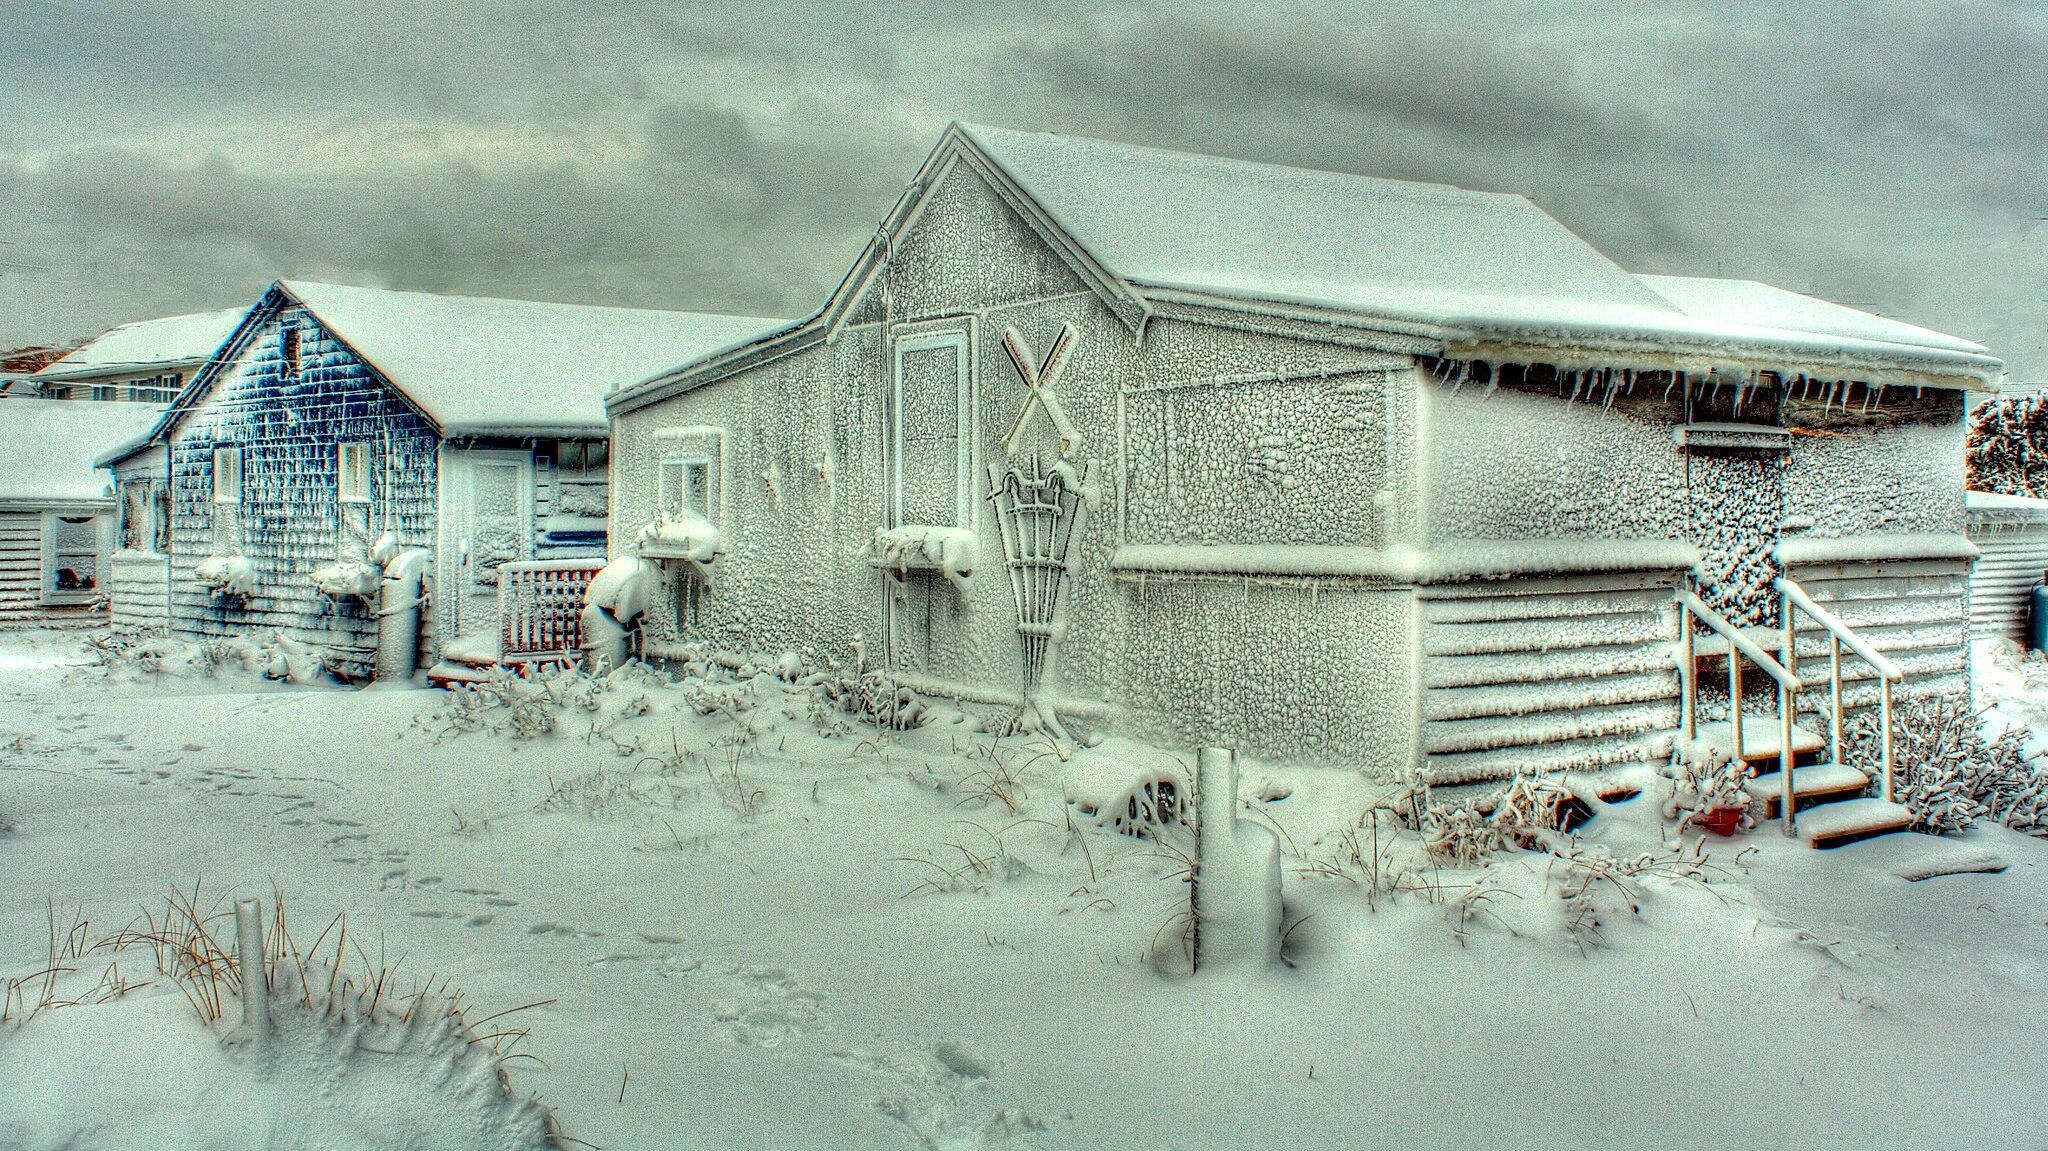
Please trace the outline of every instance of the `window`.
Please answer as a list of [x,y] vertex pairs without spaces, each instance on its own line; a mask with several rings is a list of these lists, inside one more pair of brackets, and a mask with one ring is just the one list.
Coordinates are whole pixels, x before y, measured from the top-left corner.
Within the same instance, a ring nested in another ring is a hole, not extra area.
[[658,491],[659,510],[664,517],[673,520],[691,514],[716,523],[714,512],[716,497],[715,475],[712,458],[704,456],[664,458],[659,464]]
[[301,331],[296,325],[287,325],[281,331],[281,351],[282,375],[287,380],[294,380],[299,377],[301,368]]
[[154,532],[153,551],[167,555],[172,552],[172,509],[169,486],[158,481],[152,484],[151,491],[152,517],[150,522]]
[[370,460],[369,444],[361,442],[338,444],[338,499],[343,502],[367,502],[371,499]]
[[240,447],[215,447],[213,455],[213,503],[239,503],[242,498],[242,456]]
[[43,600],[47,603],[73,603],[94,599],[98,589],[100,544],[100,519],[93,516],[67,516],[51,514],[45,517],[44,536],[44,581]]
[[557,443],[556,466],[561,478],[566,480],[585,479],[605,479],[608,466],[608,441],[580,441],[564,440]]
[[120,400],[119,387],[111,384],[103,385],[96,384],[91,387],[91,398],[95,401],[116,401]]
[[899,525],[964,526],[969,518],[969,443],[962,430],[969,420],[967,333],[956,330],[902,338],[896,343],[894,409],[891,425],[893,456],[892,480],[894,521]]

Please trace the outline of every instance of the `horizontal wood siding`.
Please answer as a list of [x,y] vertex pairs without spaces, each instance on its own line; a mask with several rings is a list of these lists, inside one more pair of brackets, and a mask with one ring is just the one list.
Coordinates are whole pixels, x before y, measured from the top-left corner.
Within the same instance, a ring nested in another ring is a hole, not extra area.
[[117,552],[110,560],[110,590],[112,602],[112,625],[119,630],[146,631],[164,628],[168,625],[169,557],[153,553]]
[[[300,329],[301,372],[287,379],[281,361],[278,313],[273,309],[173,435],[170,462],[173,508],[170,613],[174,632],[194,636],[285,634],[325,652],[353,673],[368,674],[378,632],[372,606],[352,599],[336,601],[319,593],[309,578],[313,569],[362,550],[342,529],[343,506],[337,499],[337,446],[345,441],[370,443],[373,498],[370,536],[392,530],[405,545],[432,546],[434,528],[438,432],[314,317],[293,306],[282,317]],[[212,486],[215,447],[242,448],[243,491],[237,539],[215,539]],[[213,595],[194,575],[200,561],[212,554],[246,555],[257,567],[260,587],[246,599]],[[283,302],[274,295],[265,305],[276,310]]]
[[1622,575],[1504,580],[1423,588],[1420,592],[1423,747],[1427,764],[1442,784],[1505,777],[1520,771],[1600,767],[1666,754],[1679,715],[1672,594],[1676,574],[1644,580],[1641,572]]
[[[1793,566],[1787,573],[1815,599],[1877,650],[1901,665],[1906,674],[1903,691],[1969,691],[1970,564],[1959,560]],[[1807,708],[1824,707],[1829,670],[1827,633],[1799,612],[1796,639],[1797,670],[1803,682],[1822,688],[1806,692]],[[1873,706],[1878,694],[1875,675],[1867,664],[1845,650],[1843,660],[1845,702],[1853,709]]]

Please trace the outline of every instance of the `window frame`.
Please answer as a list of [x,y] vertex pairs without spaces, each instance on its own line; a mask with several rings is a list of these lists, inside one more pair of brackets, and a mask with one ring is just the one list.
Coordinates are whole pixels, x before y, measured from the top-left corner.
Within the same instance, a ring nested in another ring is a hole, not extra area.
[[718,460],[708,452],[663,454],[657,461],[656,490],[657,512],[664,517],[679,516],[691,509],[682,506],[681,501],[671,501],[667,477],[672,467],[681,469],[683,493],[687,493],[691,486],[688,479],[690,468],[701,467],[704,472],[704,507],[699,513],[705,521],[714,525],[719,523],[718,511],[721,494]]
[[910,353],[951,347],[955,353],[956,372],[954,437],[956,478],[953,522],[945,524],[920,524],[916,526],[972,528],[974,507],[972,362],[973,342],[972,327],[953,321],[943,328],[905,331],[895,336],[891,358],[890,409],[888,424],[890,456],[888,507],[892,526],[904,526],[904,460],[903,393],[905,356]]
[[280,370],[282,378],[287,381],[294,381],[300,378],[303,365],[302,358],[302,335],[299,326],[295,323],[287,322],[280,327]]
[[[336,443],[336,461],[337,465],[336,496],[338,502],[345,504],[368,504],[373,502],[371,444],[367,441],[348,441]],[[350,458],[351,454],[357,456],[354,479],[358,482],[351,484]]]
[[[40,603],[46,606],[66,606],[92,603],[104,596],[105,564],[108,551],[106,544],[107,517],[103,514],[70,515],[60,511],[48,511],[43,514],[39,579]],[[92,525],[94,533],[93,569],[94,587],[81,589],[58,589],[55,585],[62,556],[80,554],[60,550],[58,539],[60,521],[82,522]]]
[[[243,502],[244,474],[243,448],[239,445],[216,445],[212,454],[212,503],[216,505],[229,504],[238,505]],[[233,477],[232,490],[225,494],[223,461],[229,461],[231,466],[226,469]]]

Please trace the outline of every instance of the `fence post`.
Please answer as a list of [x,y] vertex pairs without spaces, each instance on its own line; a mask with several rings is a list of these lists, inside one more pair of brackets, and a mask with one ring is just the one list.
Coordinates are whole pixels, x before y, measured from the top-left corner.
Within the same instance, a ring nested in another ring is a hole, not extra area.
[[263,951],[260,901],[253,899],[240,899],[235,906],[238,948],[237,964],[239,969],[243,1015],[240,1031],[250,1037],[259,1038],[269,1031],[269,991]]

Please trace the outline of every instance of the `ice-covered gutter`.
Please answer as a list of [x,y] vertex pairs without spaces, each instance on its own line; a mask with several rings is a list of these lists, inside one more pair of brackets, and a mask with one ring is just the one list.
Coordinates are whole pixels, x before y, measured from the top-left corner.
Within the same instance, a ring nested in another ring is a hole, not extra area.
[[1610,539],[1521,539],[1449,542],[1426,549],[1401,548],[1385,549],[1324,545],[1125,545],[1115,550],[1110,567],[1117,572],[1367,579],[1399,583],[1436,583],[1555,574],[1631,571],[1685,571],[1699,563],[1698,549],[1680,540]]
[[1995,510],[2048,511],[2048,499],[2010,494],[1973,491],[1965,491],[1965,505],[1967,510]]
[[1982,553],[1965,535],[1950,533],[1871,533],[1838,538],[1794,537],[1781,540],[1775,547],[1775,556],[1785,566],[1817,564],[1925,560],[1974,560]]

